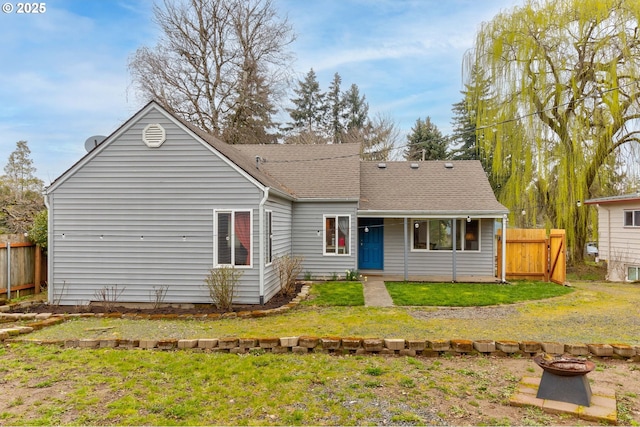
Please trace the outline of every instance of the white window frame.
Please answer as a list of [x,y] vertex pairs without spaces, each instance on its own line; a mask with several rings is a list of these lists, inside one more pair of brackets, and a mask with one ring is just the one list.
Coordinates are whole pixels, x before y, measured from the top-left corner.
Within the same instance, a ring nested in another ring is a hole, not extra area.
[[[456,218],[458,219],[448,218],[411,218],[410,222],[411,226],[410,234],[411,238],[410,252],[424,252],[443,253],[452,252],[452,249],[447,249],[441,250],[435,249],[433,250],[429,248],[430,236],[430,221],[453,220],[458,221],[458,225],[456,229],[460,234],[460,241],[457,241],[456,246],[456,251],[473,253],[477,253],[481,252],[482,246],[481,242],[482,226],[482,218],[473,218],[471,219],[478,222],[478,249],[465,249],[464,246],[466,230],[466,219]],[[415,237],[414,230],[416,222],[426,223],[426,235],[427,247],[423,249],[421,248],[415,248]],[[462,223],[463,227],[459,227]]]
[[[352,239],[352,216],[349,214],[323,214],[323,232],[322,236],[323,246],[323,256],[336,256],[347,257],[352,255],[351,241]],[[338,245],[335,245],[335,252],[327,252],[327,244],[326,240],[327,232],[327,228],[326,226],[328,218],[333,218],[335,221],[335,234],[337,238],[338,234],[338,230],[339,218],[348,216],[349,220],[349,234],[346,242],[347,253],[337,253]]]
[[[240,269],[249,269],[253,268],[253,255],[254,247],[253,224],[253,209],[214,209],[213,222],[213,249],[214,256],[213,263],[215,267],[229,266]],[[250,219],[250,234],[249,265],[235,265],[235,248],[236,244],[235,229],[235,213],[240,213],[238,212],[249,213]],[[219,251],[218,246],[218,214],[222,214],[230,214],[231,222],[230,227],[231,225],[230,245],[233,249],[231,251],[231,262],[230,264],[218,262]]]
[[273,210],[265,210],[265,261],[265,267],[271,265],[273,261]]
[[[640,210],[635,209],[626,209],[628,210],[623,210],[623,226],[626,228],[640,228],[640,222],[636,223],[636,218],[640,219]],[[631,213],[631,224],[627,224],[626,217],[627,217],[627,213]]]
[[[640,281],[640,266],[634,265],[628,265],[626,266],[625,275],[626,275],[625,280],[628,282],[633,282]],[[636,280],[630,280],[629,277],[629,270],[631,269],[635,269],[636,271]]]

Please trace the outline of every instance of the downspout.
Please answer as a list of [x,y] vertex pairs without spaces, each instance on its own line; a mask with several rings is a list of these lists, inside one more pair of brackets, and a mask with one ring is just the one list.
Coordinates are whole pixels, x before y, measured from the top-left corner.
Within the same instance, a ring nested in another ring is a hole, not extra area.
[[408,281],[408,221],[407,217],[404,217],[404,282]]
[[508,219],[507,214],[504,214],[502,221],[502,255],[501,253],[502,261],[501,282],[506,284],[506,250],[507,242],[506,235],[507,223]]
[[52,212],[50,206],[50,202],[49,195],[45,191],[44,196],[44,203],[47,210],[48,215],[47,224],[47,276],[47,298],[50,305],[54,301],[53,297],[54,289],[54,280],[49,280],[49,276],[53,277],[53,260],[54,256],[53,227]]
[[[609,281],[611,279],[610,276],[611,254],[611,213],[609,208],[603,205],[598,205],[598,208],[601,208],[607,211],[607,255],[606,253],[607,259],[605,260],[607,263],[607,270],[606,277]],[[599,251],[598,256],[599,260],[601,260],[600,255],[600,245],[598,248]],[[626,278],[626,272],[625,275]]]
[[452,241],[453,241],[452,246],[452,281],[454,284],[457,280],[456,273],[457,266],[456,265],[457,258],[456,260],[456,252],[457,247],[456,243],[457,237],[456,231],[457,223],[457,219],[453,217],[452,236],[453,236]]
[[265,232],[265,205],[269,195],[269,187],[264,187],[264,195],[259,204],[259,258],[258,262],[259,268],[259,291],[260,305],[264,304],[265,282],[265,244],[266,244],[264,236]]

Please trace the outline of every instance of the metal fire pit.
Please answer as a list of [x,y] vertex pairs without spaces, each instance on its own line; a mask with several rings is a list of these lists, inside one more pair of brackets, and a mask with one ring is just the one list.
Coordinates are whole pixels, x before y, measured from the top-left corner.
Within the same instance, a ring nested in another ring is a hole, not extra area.
[[557,357],[552,357],[544,355],[539,355],[534,358],[535,363],[543,369],[543,373],[537,395],[538,398],[558,401],[572,403],[583,406],[590,406],[592,393],[586,374],[590,372],[595,368],[595,364],[590,361],[575,358]]

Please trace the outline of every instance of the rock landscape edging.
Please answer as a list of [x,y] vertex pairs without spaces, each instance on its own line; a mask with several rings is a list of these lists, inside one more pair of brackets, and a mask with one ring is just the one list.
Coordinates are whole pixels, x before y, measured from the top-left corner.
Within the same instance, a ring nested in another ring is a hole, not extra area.
[[640,347],[623,344],[566,344],[551,342],[494,340],[438,339],[434,340],[420,339],[294,336],[290,337],[244,338],[234,337],[191,339],[87,339],[65,340],[36,340],[20,337],[35,330],[61,323],[68,319],[82,317],[98,317],[140,319],[195,319],[210,320],[233,317],[245,318],[260,317],[277,314],[290,310],[306,298],[309,292],[309,286],[305,285],[299,294],[287,305],[275,309],[247,311],[221,314],[158,315],[111,313],[55,314],[45,313],[7,313],[21,304],[0,307],[0,323],[17,322],[27,322],[25,326],[19,326],[0,329],[0,342],[25,342],[83,348],[133,348],[167,350],[180,349],[199,351],[224,352],[237,354],[255,352],[290,353],[304,354],[311,352],[342,354],[362,354],[436,357],[448,355],[533,356],[541,352],[556,355],[566,354],[574,356],[621,358],[640,363]]

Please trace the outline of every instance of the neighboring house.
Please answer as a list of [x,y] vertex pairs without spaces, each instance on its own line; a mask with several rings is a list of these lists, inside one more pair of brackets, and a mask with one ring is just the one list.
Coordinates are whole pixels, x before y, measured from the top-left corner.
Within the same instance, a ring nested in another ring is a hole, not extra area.
[[432,162],[360,162],[358,144],[322,145],[227,145],[171,114],[152,101],[46,188],[46,201],[49,211],[49,301],[65,305],[85,304],[99,299],[98,294],[117,285],[120,302],[153,302],[159,289],[166,289],[165,303],[211,303],[204,279],[211,268],[228,264],[243,271],[235,303],[264,304],[280,290],[273,259],[286,254],[304,257],[303,272],[317,278],[344,277],[345,270],[408,276],[444,276],[455,281],[456,276],[495,277],[495,221],[509,211],[496,200],[479,161]]
[[598,255],[600,259],[607,262],[607,280],[614,281],[640,281],[640,193],[619,196],[588,199],[585,203],[597,206],[598,214]]

